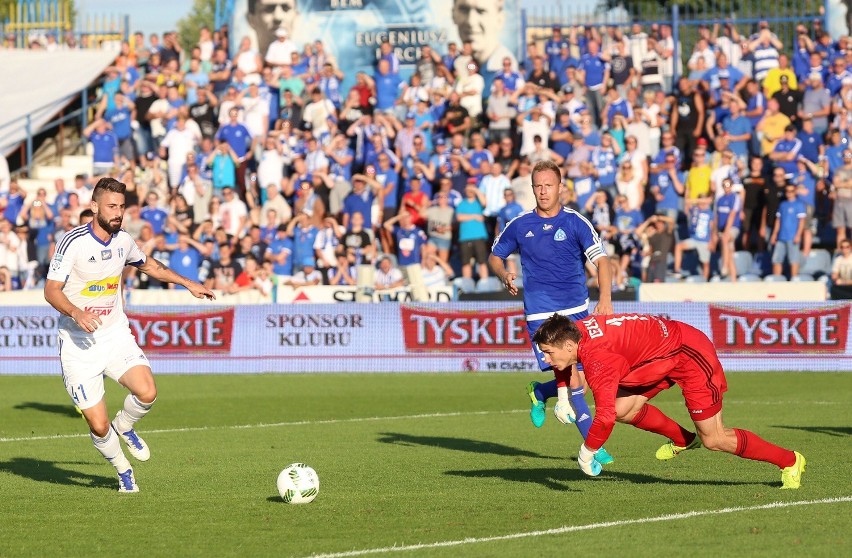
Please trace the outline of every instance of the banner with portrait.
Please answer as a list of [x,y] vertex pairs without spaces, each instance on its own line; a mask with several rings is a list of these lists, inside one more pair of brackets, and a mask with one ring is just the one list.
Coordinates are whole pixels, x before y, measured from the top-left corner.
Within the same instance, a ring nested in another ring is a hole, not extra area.
[[446,54],[448,43],[456,43],[460,50],[462,41],[471,40],[475,58],[484,73],[502,70],[502,60],[508,56],[516,62],[520,46],[519,0],[235,0],[231,33],[232,47],[236,47],[244,37],[248,37],[263,58],[270,43],[276,40],[275,31],[282,27],[301,50],[305,44],[320,40],[333,56],[346,76],[344,87],[351,85],[357,71],[373,74],[381,42],[389,41],[400,62],[400,74],[406,79],[413,71],[422,45],[430,45],[437,54]]

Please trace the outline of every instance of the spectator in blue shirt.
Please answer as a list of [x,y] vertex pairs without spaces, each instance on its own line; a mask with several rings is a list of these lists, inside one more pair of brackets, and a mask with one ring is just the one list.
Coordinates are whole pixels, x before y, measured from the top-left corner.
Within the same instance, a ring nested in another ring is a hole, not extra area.
[[720,236],[721,244],[721,267],[726,270],[731,281],[735,282],[737,278],[737,273],[734,260],[735,242],[740,233],[742,205],[741,194],[732,191],[733,183],[732,178],[725,178],[722,183],[724,194],[716,201],[716,223],[715,227]]
[[140,218],[144,220],[150,224],[152,231],[155,235],[161,234],[168,219],[168,213],[158,206],[159,200],[159,195],[155,192],[149,192],[146,197],[146,204],[140,212]]
[[603,95],[606,89],[606,85],[609,80],[610,64],[600,55],[598,41],[590,40],[587,45],[588,53],[582,56],[579,65],[581,72],[581,81],[586,88],[587,105],[594,122],[597,126],[601,125],[604,102]]
[[798,273],[800,262],[800,245],[803,235],[807,212],[804,202],[797,197],[797,189],[795,185],[787,183],[784,191],[785,199],[780,203],[776,216],[774,227],[770,239],[770,244],[774,245],[772,257],[773,274],[780,275],[785,261],[789,262],[791,277],[795,277]]
[[749,143],[752,137],[752,125],[748,118],[743,114],[743,104],[739,97],[731,97],[730,105],[730,115],[721,122],[723,133],[727,135],[729,148],[739,160],[745,162],[748,157],[748,149]]
[[248,160],[251,156],[251,148],[253,141],[251,134],[247,128],[239,122],[239,112],[238,108],[234,107],[228,110],[229,122],[219,128],[214,139],[218,140],[225,140],[230,147],[233,154],[236,159],[237,166],[235,176],[235,181],[240,198],[246,202],[245,172],[248,166]]
[[505,204],[498,212],[497,220],[498,232],[503,230],[508,223],[523,212],[523,207],[516,201],[514,191],[511,187],[507,187],[504,191],[504,198]]
[[[177,248],[171,252],[168,265],[171,269],[192,280],[199,281],[199,272],[202,259],[199,249],[201,247],[198,242],[192,239],[188,233],[180,233],[178,237]],[[175,284],[173,288],[178,289],[185,289],[185,287]]]
[[114,168],[118,167],[118,139],[114,132],[110,129],[110,125],[102,118],[98,118],[84,130],[84,135],[93,146],[93,171],[95,176],[108,174]]
[[388,60],[379,60],[377,72],[372,78],[368,78],[368,83],[374,87],[376,92],[376,99],[375,110],[381,112],[392,112],[399,96],[400,90],[404,83],[398,74],[392,73]]
[[783,138],[777,142],[773,150],[769,155],[769,159],[775,162],[775,166],[783,168],[787,179],[790,179],[797,170],[797,160],[800,154],[802,143],[796,136],[796,128],[791,123],[785,127]]

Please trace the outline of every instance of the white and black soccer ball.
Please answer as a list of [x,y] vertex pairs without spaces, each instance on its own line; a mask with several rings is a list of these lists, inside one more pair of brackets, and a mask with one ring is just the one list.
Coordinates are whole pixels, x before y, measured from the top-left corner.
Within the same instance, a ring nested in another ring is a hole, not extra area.
[[280,495],[285,502],[291,504],[303,504],[312,502],[318,495],[320,484],[319,477],[314,469],[303,463],[293,463],[286,467],[279,475],[277,481],[277,487]]

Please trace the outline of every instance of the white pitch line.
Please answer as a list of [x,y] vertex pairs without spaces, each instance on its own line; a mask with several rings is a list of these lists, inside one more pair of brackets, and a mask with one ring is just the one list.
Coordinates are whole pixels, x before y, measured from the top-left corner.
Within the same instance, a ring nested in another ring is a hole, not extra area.
[[[144,430],[144,434],[176,433],[206,431],[248,429],[296,426],[305,426],[386,421],[387,420],[402,420],[434,418],[494,415],[523,413],[527,410],[509,410],[505,411],[481,411],[437,413],[379,417],[367,417],[343,419],[333,419],[310,421],[300,421],[235,425],[207,426],[166,429]],[[81,438],[89,438],[89,433],[84,434],[61,434],[46,436],[16,437],[0,438],[0,443],[70,439]]]
[[[144,430],[144,434],[175,433],[207,431],[262,428],[335,424],[348,423],[373,422],[388,420],[399,420],[452,417],[477,416],[524,413],[528,411],[523,409],[514,410],[436,413],[381,417],[368,417],[344,419],[332,419],[312,421],[299,421],[272,423],[263,423],[236,425],[206,426],[168,429]],[[17,437],[0,437],[0,443],[88,438],[89,434],[76,434],[60,434],[45,436]],[[738,404],[757,405],[800,405],[804,404],[823,405],[838,405],[844,403],[831,401],[789,402],[785,401],[725,401],[726,405]],[[658,406],[674,405],[683,406],[682,402],[676,401],[658,402]]]
[[384,554],[396,552],[404,552],[428,549],[453,547],[457,546],[562,534],[614,527],[671,521],[704,516],[773,509],[797,506],[829,504],[852,502],[852,496],[843,496],[832,498],[793,502],[779,502],[755,506],[733,507],[714,510],[695,511],[642,518],[605,522],[574,526],[565,526],[553,529],[515,533],[504,535],[408,545],[403,545],[332,553],[312,554],[307,558],[346,558],[377,554]]

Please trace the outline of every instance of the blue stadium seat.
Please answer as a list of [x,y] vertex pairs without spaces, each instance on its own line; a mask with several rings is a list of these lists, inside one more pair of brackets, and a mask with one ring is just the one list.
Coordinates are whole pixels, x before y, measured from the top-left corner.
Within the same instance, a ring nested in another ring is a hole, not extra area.
[[769,275],[768,275],[764,278],[764,282],[786,282],[787,280],[786,276],[783,275],[771,274]]
[[475,292],[476,288],[475,281],[471,278],[460,277],[453,280],[453,287],[458,291],[465,293],[471,293]]
[[830,275],[832,263],[831,255],[827,250],[821,249],[814,249],[809,254],[799,271],[802,274],[806,274],[814,276],[826,275]]
[[799,273],[799,274],[790,278],[790,281],[795,282],[809,282],[814,281],[814,277],[812,275],[805,273]]
[[752,271],[753,263],[753,257],[750,251],[736,251],[734,255],[734,260],[737,276],[744,275]]
[[751,273],[747,273],[737,278],[738,282],[761,282],[761,276]]
[[492,276],[488,276],[490,277],[485,277],[478,280],[475,287],[475,291],[479,293],[487,293],[498,292],[502,289],[502,285],[498,277]]
[[707,279],[702,275],[698,274],[699,275],[691,275],[686,277],[685,280],[686,283],[706,283]]

